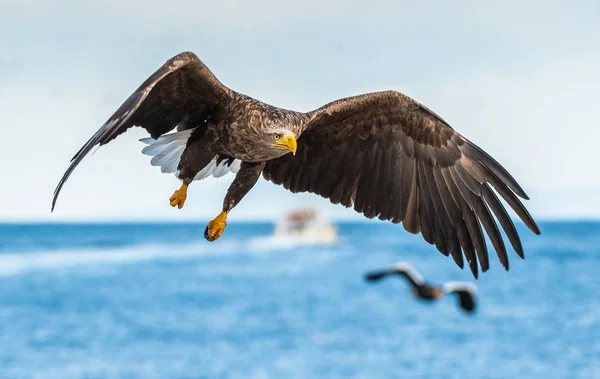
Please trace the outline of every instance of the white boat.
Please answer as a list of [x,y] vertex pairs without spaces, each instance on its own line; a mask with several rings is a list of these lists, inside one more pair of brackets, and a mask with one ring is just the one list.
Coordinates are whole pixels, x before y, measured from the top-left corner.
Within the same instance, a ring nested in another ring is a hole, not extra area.
[[338,240],[338,232],[336,227],[327,220],[318,210],[312,209],[301,209],[289,213],[282,217],[277,223],[275,227],[274,237],[277,239],[285,239],[297,243],[320,244],[335,244]]

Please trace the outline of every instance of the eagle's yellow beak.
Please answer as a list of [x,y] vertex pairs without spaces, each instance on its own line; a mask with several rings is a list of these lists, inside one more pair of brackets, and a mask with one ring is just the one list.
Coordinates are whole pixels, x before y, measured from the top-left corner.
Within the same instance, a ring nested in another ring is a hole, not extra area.
[[287,136],[281,141],[274,143],[275,147],[279,148],[292,152],[293,155],[295,155],[297,148],[297,143],[296,139],[292,136]]

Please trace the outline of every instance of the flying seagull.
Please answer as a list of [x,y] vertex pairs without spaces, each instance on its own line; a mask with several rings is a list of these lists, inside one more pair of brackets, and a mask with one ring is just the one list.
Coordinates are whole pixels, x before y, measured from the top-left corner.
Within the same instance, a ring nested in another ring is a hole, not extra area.
[[450,294],[454,293],[458,295],[458,304],[463,311],[471,313],[475,310],[476,287],[472,283],[460,282],[447,282],[442,287],[438,287],[427,284],[421,276],[409,262],[400,262],[388,269],[367,273],[364,279],[370,282],[375,282],[392,275],[400,275],[407,279],[412,287],[413,295],[420,299],[429,301],[438,300],[446,294]]
[[337,100],[306,113],[277,108],[230,89],[222,84],[194,53],[184,52],[170,59],[144,82],[76,153],[54,192],[53,209],[61,189],[75,168],[94,146],[105,145],[134,125],[144,128],[151,136],[141,140],[148,145],[141,152],[152,157],[151,163],[165,173],[173,173],[183,182],[169,199],[171,206],[181,208],[187,199],[187,190],[192,181],[212,176],[218,177],[230,172],[237,173],[225,196],[221,213],[208,223],[204,235],[208,241],[216,241],[226,228],[228,215],[262,176],[292,192],[311,192],[355,210],[366,217],[402,223],[405,230],[413,234],[421,233],[422,237],[445,255],[451,255],[458,266],[464,267],[463,253],[474,276],[478,273],[477,260],[483,272],[489,269],[488,252],[483,232],[485,228],[503,266],[508,270],[509,265],[505,245],[492,214],[496,216],[517,254],[523,259],[523,249],[517,230],[497,195],[501,196],[533,233],[540,234],[536,224],[518,197],[529,199],[522,188],[499,163],[448,125],[445,121],[422,104],[396,91],[375,92]]

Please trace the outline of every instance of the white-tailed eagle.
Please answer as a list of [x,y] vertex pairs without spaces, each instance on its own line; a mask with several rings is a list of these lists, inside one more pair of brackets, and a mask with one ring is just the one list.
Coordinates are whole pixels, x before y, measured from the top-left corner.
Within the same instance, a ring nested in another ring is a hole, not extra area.
[[503,266],[508,270],[507,253],[495,216],[517,254],[523,258],[523,249],[517,230],[498,196],[502,197],[534,234],[540,233],[536,224],[518,197],[529,199],[522,188],[498,162],[452,128],[440,117],[420,103],[396,91],[375,92],[338,100],[306,113],[277,108],[232,90],[223,85],[194,53],[184,52],[170,59],[144,82],[120,107],[74,156],[69,167],[55,190],[52,208],[62,187],[80,161],[97,145],[104,145],[133,126],[140,126],[149,133],[143,153],[152,156],[151,165],[160,166],[162,172],[175,174],[183,183],[169,200],[171,206],[181,208],[186,200],[188,187],[192,181],[232,172],[237,173],[225,197],[221,213],[207,225],[205,236],[210,242],[218,239],[225,229],[228,214],[255,184],[260,176],[293,192],[311,192],[355,210],[367,217],[401,223],[407,232],[418,234],[445,255],[451,255],[458,266],[463,267],[463,253],[473,274],[477,277],[478,261],[482,271],[489,269],[488,251],[483,230],[487,233]]

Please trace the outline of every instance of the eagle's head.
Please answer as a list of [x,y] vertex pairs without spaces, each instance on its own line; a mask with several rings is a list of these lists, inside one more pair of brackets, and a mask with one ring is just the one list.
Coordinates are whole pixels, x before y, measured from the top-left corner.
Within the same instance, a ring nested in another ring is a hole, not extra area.
[[297,135],[292,131],[282,126],[273,126],[265,129],[266,134],[263,138],[269,146],[269,148],[276,149],[280,152],[281,150],[285,150],[287,152],[291,152],[295,155],[297,147],[297,140],[296,142]]

